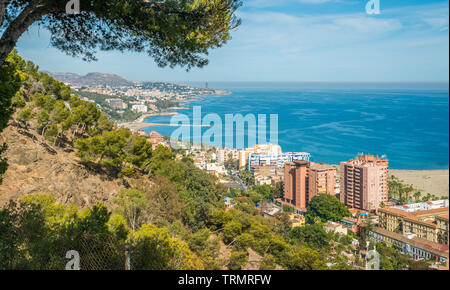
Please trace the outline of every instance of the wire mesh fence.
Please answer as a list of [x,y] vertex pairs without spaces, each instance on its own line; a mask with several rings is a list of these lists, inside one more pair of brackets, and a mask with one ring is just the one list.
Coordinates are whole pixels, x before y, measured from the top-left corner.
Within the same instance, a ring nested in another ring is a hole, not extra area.
[[79,258],[79,270],[122,270],[126,269],[126,252],[125,243],[110,235],[91,235],[87,234],[82,236],[77,243],[67,250],[77,251],[70,253],[66,252],[64,255],[66,263],[64,269],[77,269],[75,262]]
[[[125,242],[112,235],[92,234],[85,233],[71,238],[63,238],[48,240],[45,239],[35,240],[24,239],[21,244],[9,251],[3,249],[2,254],[7,254],[2,263],[0,269],[35,270],[123,270],[131,268],[126,263],[126,257],[128,252],[125,246]],[[7,264],[5,260],[9,260]]]

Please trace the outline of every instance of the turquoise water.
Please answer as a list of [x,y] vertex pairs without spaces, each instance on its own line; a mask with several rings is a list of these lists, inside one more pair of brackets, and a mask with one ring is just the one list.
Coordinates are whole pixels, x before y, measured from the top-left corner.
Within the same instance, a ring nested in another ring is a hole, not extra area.
[[[209,86],[218,89],[224,89],[234,92],[229,96],[211,96],[199,101],[189,103],[188,107],[201,106],[203,116],[210,113],[216,113],[224,119],[225,114],[278,114],[278,142],[284,151],[303,151],[311,153],[313,161],[336,164],[354,157],[360,152],[387,156],[393,169],[449,169],[449,96],[448,85],[439,86],[423,85],[400,85],[352,84],[344,85],[322,84],[270,84],[216,83]],[[176,128],[159,126],[146,129],[146,131],[154,130],[169,137]],[[162,123],[170,123],[170,117],[151,117],[147,122]],[[192,118],[193,111],[190,109],[177,111]]]

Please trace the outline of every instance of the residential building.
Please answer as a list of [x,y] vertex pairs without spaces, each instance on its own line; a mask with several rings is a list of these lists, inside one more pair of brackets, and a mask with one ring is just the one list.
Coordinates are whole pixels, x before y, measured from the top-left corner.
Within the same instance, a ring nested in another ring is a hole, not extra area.
[[308,191],[308,202],[310,202],[313,197],[322,194],[328,194],[335,195],[335,182],[336,170],[334,167],[311,162],[309,166],[308,176],[309,180],[308,185],[309,186]]
[[215,175],[222,174],[226,174],[227,171],[226,170],[224,166],[216,163],[207,163],[206,165],[206,169],[207,171],[215,174]]
[[133,111],[137,113],[147,113],[148,109],[149,108],[145,105],[139,104],[135,105],[133,105],[131,109]]
[[386,204],[388,200],[388,160],[383,158],[375,157],[369,154],[367,155],[361,155],[352,160],[345,162],[341,162],[340,167],[340,172],[341,176],[340,181],[340,199],[347,207],[370,211],[377,211],[382,203]]
[[429,241],[448,245],[448,216],[449,210],[448,206],[443,208],[438,208],[427,210],[418,210],[411,212],[397,208],[382,208],[378,210],[379,219],[378,224],[380,228],[396,233],[403,234],[415,234],[417,237],[425,239]]
[[335,222],[329,221],[323,225],[326,232],[330,232],[331,231],[335,233],[337,233],[341,235],[347,235],[348,233],[348,228],[343,225],[343,224]]
[[121,100],[121,99],[116,98],[114,99],[106,99],[105,102],[113,109],[127,109],[128,105]]
[[410,256],[415,260],[432,260],[442,264],[444,264],[448,261],[449,255],[449,246],[436,243],[420,238],[413,234],[405,235],[389,231],[379,227],[374,227],[369,233],[369,238],[373,241],[379,243],[385,243],[388,247],[392,247]]
[[223,164],[227,161],[228,161],[231,156],[232,161],[233,160],[238,160],[239,158],[239,152],[237,149],[221,148],[217,150],[217,159],[218,163]]
[[281,147],[279,145],[271,144],[257,144],[253,146],[253,147],[242,150],[239,153],[239,166],[241,167],[245,167],[248,165],[249,155],[252,154],[268,154],[277,155],[282,153]]
[[164,142],[164,139],[162,135],[155,131],[151,131],[148,135],[149,136],[148,141],[151,142],[154,148],[160,144]]
[[322,194],[329,194],[334,195],[335,182],[335,167],[321,165],[301,160],[297,160],[297,161],[285,163],[284,170],[284,194],[283,203],[287,204],[294,207],[300,211],[304,211],[313,197]]
[[302,152],[298,152],[276,153],[270,152],[265,154],[257,153],[248,153],[248,161],[247,165],[249,170],[251,171],[253,167],[263,165],[275,165],[282,168],[286,162],[292,162],[298,160],[309,161],[311,157],[310,153]]
[[440,216],[436,217],[436,222],[438,233],[438,238],[437,236],[438,243],[449,245],[449,215],[447,214],[448,215]]
[[443,208],[449,207],[449,201],[450,200],[446,199],[445,200],[441,200],[424,202],[411,204],[403,205],[393,206],[390,208],[398,209],[407,212],[412,212],[428,210]]
[[302,211],[306,211],[307,202],[308,198],[307,196],[308,192],[308,177],[307,179],[309,161],[295,161],[286,163],[284,169],[284,192],[283,203],[287,204],[292,206],[298,210]]
[[289,217],[292,224],[292,228],[305,226],[306,222],[305,217],[303,215],[295,214],[290,214]]

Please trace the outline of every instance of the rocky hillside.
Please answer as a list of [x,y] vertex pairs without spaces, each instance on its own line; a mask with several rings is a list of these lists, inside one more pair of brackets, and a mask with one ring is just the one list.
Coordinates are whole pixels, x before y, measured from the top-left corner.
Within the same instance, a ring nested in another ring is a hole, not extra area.
[[78,162],[72,148],[68,147],[62,149],[45,140],[41,135],[12,121],[9,126],[0,134],[0,142],[8,144],[6,155],[8,159],[9,167],[0,186],[0,206],[12,199],[16,199],[27,194],[54,194],[56,200],[60,203],[69,204],[74,203],[81,207],[90,206],[100,200],[110,206],[112,196],[134,181],[126,178],[112,178],[102,173],[96,173],[88,170]]

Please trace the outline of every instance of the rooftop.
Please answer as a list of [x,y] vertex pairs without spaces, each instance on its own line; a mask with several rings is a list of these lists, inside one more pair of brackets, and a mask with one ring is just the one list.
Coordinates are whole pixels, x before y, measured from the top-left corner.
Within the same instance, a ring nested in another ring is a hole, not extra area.
[[429,251],[430,253],[449,258],[449,246],[432,242],[425,239],[420,238],[416,237],[410,239],[400,234],[383,229],[378,227],[374,227],[372,231],[387,237],[394,239],[421,249]]

